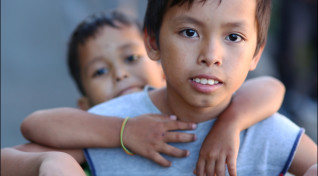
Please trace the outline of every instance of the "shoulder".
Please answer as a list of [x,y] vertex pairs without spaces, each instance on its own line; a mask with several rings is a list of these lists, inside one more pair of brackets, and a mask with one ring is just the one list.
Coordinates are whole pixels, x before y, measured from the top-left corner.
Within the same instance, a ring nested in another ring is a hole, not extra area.
[[279,113],[276,113],[271,116],[257,124],[256,125],[257,128],[263,128],[267,129],[267,128],[274,131],[287,131],[292,132],[290,131],[298,132],[300,128],[300,127],[290,120],[290,119],[283,115]]
[[280,172],[283,168],[288,167],[294,155],[295,149],[299,142],[299,137],[303,134],[303,130],[286,117],[278,113],[276,113],[264,120],[252,126],[246,130],[241,133],[241,141],[238,161],[241,171],[242,171],[244,167],[250,166],[246,172],[249,173],[259,167],[263,169],[265,175],[272,175],[274,174],[273,170],[276,173]]
[[119,110],[123,111],[129,108],[133,108],[133,104],[139,104],[140,106],[140,103],[145,95],[145,93],[143,92],[137,92],[139,93],[135,93],[122,96],[115,98],[100,104],[96,105],[90,109],[89,108],[88,112],[100,115],[112,115],[112,112],[119,111]]
[[97,105],[88,110],[88,112],[100,115],[109,116],[116,116],[120,117],[131,116],[130,114],[136,115],[148,113],[148,111],[152,112],[156,112],[157,110],[150,99],[148,93],[148,89],[143,90],[145,91],[130,94],[118,97],[105,102]]
[[249,128],[247,131],[250,133],[254,133],[258,135],[258,137],[267,137],[269,136],[275,138],[282,138],[283,136],[287,138],[294,138],[299,133],[300,129],[300,127],[298,126],[289,119],[281,114],[277,113],[275,113],[275,114]]

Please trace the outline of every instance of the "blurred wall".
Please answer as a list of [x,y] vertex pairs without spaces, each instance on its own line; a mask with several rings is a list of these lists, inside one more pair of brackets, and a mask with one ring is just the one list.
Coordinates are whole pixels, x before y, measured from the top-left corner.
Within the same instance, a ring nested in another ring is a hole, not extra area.
[[[66,62],[66,51],[68,39],[72,31],[81,20],[92,13],[104,10],[118,8],[125,8],[136,15],[142,21],[147,0],[119,0],[115,1],[95,0],[31,0],[27,1],[19,0],[1,0],[1,147],[7,147],[27,142],[21,135],[19,127],[25,117],[36,110],[63,106],[76,107],[76,100],[80,96],[68,73]],[[317,142],[317,96],[300,89],[305,88],[316,91],[315,82],[317,83],[317,67],[306,69],[305,76],[313,85],[306,84],[303,80],[294,80],[302,83],[295,89],[284,76],[281,69],[278,65],[277,60],[286,58],[284,63],[287,68],[290,61],[288,56],[282,56],[278,53],[290,53],[295,50],[294,47],[302,48],[307,47],[303,53],[312,53],[311,55],[305,54],[297,57],[313,66],[317,60],[317,49],[308,49],[307,43],[302,40],[312,39],[317,45],[316,7],[312,10],[311,6],[316,6],[316,2],[309,0],[292,0],[294,5],[292,12],[283,12],[284,6],[292,1],[279,0],[274,2],[273,17],[269,40],[264,54],[256,71],[252,72],[249,76],[270,75],[277,77],[287,84],[288,94],[286,98],[290,103],[284,103],[281,112],[290,116],[292,120],[305,127],[312,138]],[[301,42],[287,40],[294,43],[293,47],[281,47],[286,44],[280,42],[288,38],[282,38],[282,34],[291,34],[284,37],[300,39]],[[292,67],[289,75],[305,75],[300,71],[296,72]],[[280,13],[287,15],[286,19],[291,19],[287,25],[281,21],[286,21]],[[312,30],[316,31],[308,36],[300,35]],[[284,28],[282,24],[290,26]],[[288,17],[289,13],[294,14]],[[300,15],[302,19],[297,19]]]

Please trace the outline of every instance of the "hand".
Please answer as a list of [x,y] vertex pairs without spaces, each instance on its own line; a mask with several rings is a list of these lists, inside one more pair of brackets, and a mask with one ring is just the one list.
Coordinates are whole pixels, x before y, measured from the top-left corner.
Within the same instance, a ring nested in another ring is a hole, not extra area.
[[225,176],[225,170],[227,165],[230,176],[236,176],[236,161],[238,153],[240,140],[240,130],[235,127],[230,125],[230,123],[219,123],[218,119],[205,139],[202,145],[194,174],[201,176],[205,175],[210,176],[214,176],[215,174],[218,176]]
[[146,114],[128,120],[125,128],[123,137],[124,145],[131,151],[155,162],[162,166],[167,167],[171,165],[171,162],[165,159],[160,153],[163,153],[175,157],[185,157],[189,155],[189,151],[179,149],[168,144],[168,142],[192,142],[196,138],[194,134],[185,133],[173,131],[171,130],[192,130],[196,128],[196,123],[177,121],[175,116],[158,115],[150,114]]
[[39,167],[39,176],[85,176],[85,174],[83,170],[73,157],[65,153],[59,152],[44,152],[41,157],[42,161]]

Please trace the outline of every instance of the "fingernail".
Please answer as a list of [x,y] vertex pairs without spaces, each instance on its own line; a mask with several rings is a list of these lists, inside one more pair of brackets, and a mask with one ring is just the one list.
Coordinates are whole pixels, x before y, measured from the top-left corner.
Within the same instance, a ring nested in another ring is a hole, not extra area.
[[195,123],[193,124],[192,125],[192,129],[196,129],[197,125]]
[[170,115],[170,119],[172,120],[176,120],[178,118],[174,115]]
[[190,151],[187,151],[186,156],[189,156],[190,155]]

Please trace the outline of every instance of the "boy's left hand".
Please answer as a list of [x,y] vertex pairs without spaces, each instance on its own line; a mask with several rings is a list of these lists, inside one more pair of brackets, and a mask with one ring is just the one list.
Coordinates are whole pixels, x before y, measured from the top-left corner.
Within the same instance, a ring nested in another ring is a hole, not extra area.
[[202,175],[213,176],[216,174],[218,176],[225,176],[226,165],[227,165],[230,176],[236,176],[236,161],[238,153],[240,141],[240,130],[234,126],[234,123],[222,122],[219,120],[217,120],[209,133],[206,137],[202,145],[194,174],[198,176],[204,176]]

